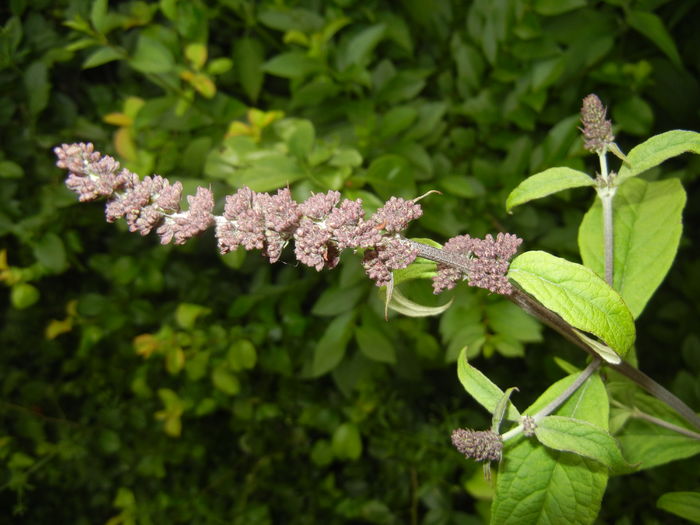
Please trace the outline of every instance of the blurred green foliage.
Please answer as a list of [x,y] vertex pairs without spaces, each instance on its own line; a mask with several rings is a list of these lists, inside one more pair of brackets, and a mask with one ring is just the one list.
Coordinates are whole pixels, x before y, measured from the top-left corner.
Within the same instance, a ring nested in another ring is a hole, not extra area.
[[[422,199],[425,215],[409,233],[443,242],[452,235],[512,231],[525,239],[526,249],[542,248],[571,259],[576,257],[576,230],[586,206],[575,189],[507,216],[504,197],[527,175],[559,164],[583,170],[588,164],[577,130],[580,98],[595,91],[610,108],[622,150],[650,133],[673,128],[699,129],[700,5],[693,1],[474,0],[470,1],[204,1],[8,0],[0,9],[0,237],[0,278],[4,312],[0,340],[0,507],[8,518],[27,523],[419,523],[424,524],[481,523],[488,514],[490,492],[478,466],[467,462],[449,446],[449,431],[458,426],[487,427],[488,416],[465,399],[453,363],[463,346],[502,387],[518,385],[523,399],[534,398],[561,373],[552,355],[580,363],[582,356],[553,335],[542,340],[540,327],[508,303],[466,286],[453,292],[454,305],[438,319],[384,318],[383,302],[352,254],[333,272],[321,273],[282,262],[270,267],[255,253],[218,256],[210,234],[177,248],[129,234],[123,224],[106,225],[100,204],[80,205],[64,187],[50,148],[63,142],[91,141],[141,175],[156,173],[184,182],[186,190],[208,184],[219,198],[245,184],[261,192],[289,185],[297,199],[332,187],[374,209],[391,195],[413,198],[435,188],[443,193]],[[700,405],[700,345],[697,324],[700,277],[696,233],[698,159],[692,159],[676,171],[690,192],[684,243],[670,278],[642,316],[638,339],[639,361],[692,406]],[[697,466],[687,462],[625,478],[624,488],[613,479],[601,516],[633,523],[654,513],[651,495],[700,483]],[[425,286],[408,282],[403,292],[425,305],[444,304]]]

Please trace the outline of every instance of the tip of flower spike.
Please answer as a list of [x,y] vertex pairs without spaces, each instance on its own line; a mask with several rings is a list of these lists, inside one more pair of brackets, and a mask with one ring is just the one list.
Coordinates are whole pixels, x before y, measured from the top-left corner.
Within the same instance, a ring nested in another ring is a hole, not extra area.
[[612,132],[612,124],[610,120],[606,120],[606,109],[597,95],[590,94],[583,99],[581,111],[581,121],[583,125],[581,129],[584,137],[584,147],[588,150],[600,154],[605,152],[609,149],[615,138]]
[[503,442],[500,435],[490,430],[486,431],[477,431],[469,429],[455,429],[452,433],[451,438],[453,445],[458,451],[467,457],[479,462],[490,461],[500,461],[502,456]]

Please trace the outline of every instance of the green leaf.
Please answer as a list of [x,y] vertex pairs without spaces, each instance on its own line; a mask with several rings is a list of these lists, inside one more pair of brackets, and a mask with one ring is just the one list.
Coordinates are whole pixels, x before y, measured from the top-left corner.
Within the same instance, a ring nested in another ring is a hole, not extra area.
[[134,54],[129,60],[130,65],[137,70],[143,73],[154,73],[156,74],[167,73],[173,70],[175,63],[174,57],[168,47],[158,40],[146,34],[141,33],[139,37]]
[[305,53],[298,51],[292,51],[277,55],[263,64],[262,68],[264,72],[277,76],[285,78],[296,79],[302,78],[312,73],[321,69],[321,63],[316,59],[309,57]]
[[26,94],[28,101],[28,108],[31,115],[35,116],[42,112],[48,104],[51,87],[49,80],[47,65],[41,61],[35,61],[24,69],[23,78]]
[[11,303],[14,308],[19,310],[27,308],[35,304],[40,299],[40,293],[38,289],[29,283],[19,283],[12,286],[10,296]]
[[4,160],[0,162],[0,179],[12,179],[21,178],[25,175],[22,166],[12,161]]
[[538,342],[542,340],[541,331],[542,327],[540,323],[531,316],[526,313],[516,305],[506,300],[501,300],[497,302],[486,306],[485,313],[486,321],[495,333],[507,336],[518,341],[527,342]]
[[264,73],[262,68],[264,57],[263,45],[256,39],[248,36],[235,40],[233,52],[234,65],[237,78],[246,94],[253,102],[257,101],[263,83]]
[[393,196],[397,196],[407,198],[411,198],[415,196],[415,184],[413,180],[413,172],[408,161],[401,156],[387,154],[379,157],[372,161],[367,171],[366,178],[369,183],[373,188],[382,198],[387,199]]
[[656,503],[657,507],[689,521],[700,524],[700,492],[669,492],[661,496]]
[[[630,179],[619,187],[613,202],[614,248],[613,277],[614,288],[619,292],[635,318],[639,316],[647,303],[668,272],[675,258],[682,232],[682,214],[686,201],[686,194],[679,180],[672,179],[650,182],[640,179]],[[599,198],[585,215],[579,229],[578,242],[583,263],[600,276],[604,276],[604,260],[602,210]]]
[[482,197],[486,192],[483,184],[475,177],[458,175],[456,176],[450,176],[441,178],[438,182],[441,188],[445,191],[463,199]]
[[652,137],[632,149],[627,155],[628,164],[626,163],[621,167],[617,179],[619,183],[630,177],[638,175],[643,172],[660,164],[670,158],[689,152],[700,154],[700,133],[692,131],[680,130],[673,130]]
[[616,123],[619,129],[629,134],[640,136],[649,136],[654,119],[653,110],[649,103],[640,97],[636,96],[630,96],[621,101],[617,102],[612,109],[612,121]]
[[[463,348],[458,358],[458,377],[465,390],[480,404],[490,413],[494,413],[505,395],[503,391],[481,372],[469,364],[467,360],[467,349]],[[515,406],[510,402],[508,402],[508,407],[504,418],[510,421],[518,421],[520,418],[520,414]]]
[[367,357],[372,360],[392,364],[396,363],[396,354],[394,346],[390,340],[374,327],[362,325],[355,328],[355,337],[360,351]]
[[320,316],[335,316],[341,313],[347,312],[356,306],[366,292],[365,287],[355,285],[354,286],[344,287],[333,286],[325,289],[320,296],[312,308],[312,314]]
[[537,423],[535,434],[540,443],[555,450],[570,452],[598,461],[610,469],[623,468],[627,466],[613,437],[603,429],[586,421],[562,416],[548,416]]
[[184,50],[184,54],[187,59],[195,70],[201,70],[207,61],[208,54],[208,50],[205,44],[198,42],[187,44]]
[[67,259],[64,244],[60,237],[53,233],[48,233],[41,238],[33,247],[34,255],[39,263],[53,273],[60,273],[67,268]]
[[237,171],[233,171],[228,178],[232,184],[238,187],[247,186],[255,191],[262,192],[267,192],[279,188],[287,186],[304,177],[303,173],[294,159],[285,155],[272,152],[260,158],[256,159],[251,167]]
[[214,386],[226,394],[232,396],[238,394],[240,391],[240,383],[237,377],[224,366],[219,366],[213,370],[211,378]]
[[276,124],[276,129],[287,145],[292,154],[302,159],[307,157],[313,148],[315,140],[315,129],[313,125],[309,120],[303,119],[286,119]]
[[545,16],[552,16],[562,14],[572,10],[577,9],[586,5],[586,0],[535,0],[533,7],[535,12]]
[[175,320],[180,327],[187,330],[194,328],[195,323],[199,317],[208,315],[211,311],[211,308],[196,304],[188,303],[179,303],[175,313]]
[[347,345],[352,334],[354,323],[354,314],[352,310],[337,317],[329,324],[320,340],[315,347],[311,372],[313,376],[320,376],[330,371],[336,367],[344,357]]
[[122,59],[124,58],[124,54],[111,47],[101,47],[93,52],[86,58],[82,64],[82,69],[88,69],[99,66],[112,61]]
[[253,343],[246,339],[242,339],[235,342],[229,347],[226,358],[229,366],[232,370],[237,371],[254,368],[257,361],[257,354],[256,349]]
[[514,281],[525,291],[546,307],[560,315],[563,319],[574,327],[597,336],[610,347],[623,357],[634,342],[635,336],[635,328],[632,315],[620,296],[590,269],[541,251],[524,252],[511,262],[508,277]]
[[506,201],[506,210],[510,212],[514,207],[529,201],[540,198],[568,189],[586,186],[595,186],[594,180],[586,173],[566,167],[557,167],[546,170],[529,177],[519,184],[509,195]]
[[410,300],[397,288],[394,288],[388,306],[388,308],[408,317],[423,317],[439,315],[448,309],[452,304],[452,299],[443,305],[437,306],[425,306]]
[[[491,523],[495,525],[515,525],[573,523],[578,524],[592,524],[599,512],[608,477],[608,469],[600,463],[568,452],[556,452],[539,445],[533,440],[521,436],[505,443],[504,459],[499,465],[495,497],[491,508]],[[586,421],[607,431],[608,403],[606,389],[597,374],[588,379],[558,410],[558,415]],[[575,377],[571,375],[552,385],[525,413],[533,414],[546,405],[571,384]]]
[[259,13],[258,18],[263,24],[275,29],[282,31],[287,31],[295,29],[303,33],[321,30],[323,26],[323,19],[317,12],[302,8],[292,8],[280,7],[265,10]]
[[93,0],[90,16],[90,20],[93,26],[98,33],[104,34],[107,28],[108,0]]
[[[622,449],[624,457],[632,464],[638,464],[640,469],[648,469],[674,461],[691,457],[700,453],[700,441],[645,420],[638,417],[640,412],[663,420],[683,428],[696,431],[680,416],[664,403],[636,389],[632,389],[631,399],[629,393],[632,386],[627,380],[622,383],[623,392],[622,401],[631,408],[623,408],[615,409],[617,414],[627,414],[627,421],[621,431],[617,433],[616,437]],[[618,397],[612,389],[612,395]]]
[[666,29],[662,20],[660,17],[652,13],[632,9],[627,11],[627,21],[630,26],[648,38],[677,66],[682,68],[682,61],[672,37]]
[[365,29],[350,39],[346,48],[341,56],[341,70],[354,65],[364,66],[369,61],[372,51],[382,39],[384,36],[386,28],[385,24],[380,23],[369,27]]
[[359,430],[355,424],[351,423],[343,423],[334,430],[331,444],[334,455],[339,459],[346,460],[357,460],[362,454],[362,442]]

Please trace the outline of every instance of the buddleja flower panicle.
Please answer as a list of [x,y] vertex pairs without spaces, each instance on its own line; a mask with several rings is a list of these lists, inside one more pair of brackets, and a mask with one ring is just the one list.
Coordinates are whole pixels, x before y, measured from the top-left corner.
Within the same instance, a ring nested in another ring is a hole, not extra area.
[[467,457],[479,462],[490,461],[500,461],[502,457],[503,443],[500,435],[490,430],[486,431],[477,431],[469,429],[456,429],[452,432],[451,439],[453,444],[458,451]]
[[[280,259],[284,247],[293,240],[295,256],[299,262],[319,271],[337,266],[343,249],[362,250],[365,271],[378,287],[391,284],[393,271],[407,267],[418,255],[417,247],[401,235],[411,221],[422,216],[422,207],[414,200],[392,197],[366,220],[361,200],[342,199],[339,191],[313,194],[302,203],[295,202],[288,187],[280,189],[274,194],[256,192],[246,186],[225,197],[223,215],[213,215],[214,197],[210,189],[198,187],[194,196],[187,196],[188,211],[181,211],[182,186],[157,175],[140,178],[126,169],[111,157],[102,155],[90,144],[81,143],[56,147],[57,166],[70,171],[66,184],[83,201],[107,198],[106,217],[110,223],[124,217],[131,231],[146,235],[155,229],[162,244],[181,244],[214,225],[219,251],[224,254],[242,247],[247,250],[257,249],[273,263]],[[514,236],[499,234],[496,240],[489,236],[482,240],[464,236],[449,240],[444,250],[468,256],[471,266],[467,276],[470,283],[502,294],[510,290],[505,274],[510,259],[520,241]],[[462,272],[447,265],[439,265],[434,287],[436,292],[453,287],[463,276]]]
[[604,154],[614,142],[615,138],[612,132],[612,125],[611,121],[606,119],[606,109],[596,94],[590,94],[583,99],[581,111],[581,120],[583,127],[581,130],[584,136],[584,147],[589,151],[600,154]]
[[468,235],[463,235],[452,238],[444,245],[443,251],[461,256],[468,260],[468,272],[464,273],[453,266],[445,264],[438,264],[437,273],[433,280],[433,290],[436,294],[446,289],[451,289],[460,281],[464,279],[468,280],[469,285],[486,289],[494,293],[507,295],[512,293],[512,287],[506,275],[509,267],[510,260],[515,254],[523,240],[512,234],[506,233],[499,233],[495,239],[489,234],[483,239],[473,238]]

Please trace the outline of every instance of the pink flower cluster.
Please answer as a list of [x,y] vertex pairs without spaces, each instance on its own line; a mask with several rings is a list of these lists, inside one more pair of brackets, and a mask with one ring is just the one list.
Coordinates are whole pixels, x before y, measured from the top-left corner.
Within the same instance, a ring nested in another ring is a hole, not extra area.
[[[465,257],[469,262],[469,270],[466,276],[470,285],[483,288],[492,292],[506,295],[512,293],[512,287],[506,276],[510,260],[516,252],[523,240],[512,234],[506,233],[499,233],[495,239],[489,234],[483,239],[473,238],[468,235],[463,235],[452,238],[443,247],[444,252]],[[438,263],[438,271],[433,280],[433,287],[434,293],[453,288],[458,281],[462,280],[464,275],[462,271],[450,265]]]
[[584,137],[584,147],[589,151],[600,154],[605,152],[615,139],[612,130],[612,125],[611,121],[606,119],[606,109],[599,98],[594,94],[590,94],[583,99],[580,115],[583,126],[582,130]]
[[55,148],[58,166],[70,172],[65,184],[84,201],[107,198],[106,217],[110,223],[124,216],[131,230],[146,235],[155,228],[162,243],[182,244],[188,239],[215,224],[218,247],[223,254],[242,246],[245,250],[259,249],[272,263],[279,259],[284,247],[294,239],[296,259],[318,271],[338,265],[340,251],[347,248],[364,250],[363,266],[379,287],[390,283],[393,270],[405,268],[416,258],[417,250],[400,235],[410,222],[422,215],[422,208],[413,201],[393,197],[367,220],[360,200],[341,200],[340,192],[332,191],[313,195],[300,204],[294,201],[288,188],[281,189],[274,195],[259,193],[245,187],[225,199],[224,213],[220,216],[213,215],[214,199],[210,189],[199,187],[195,196],[188,196],[189,210],[183,213],[179,208],[183,185],[158,176],[140,178],[126,169],[121,169],[117,161],[94,150],[92,144],[79,143]]

